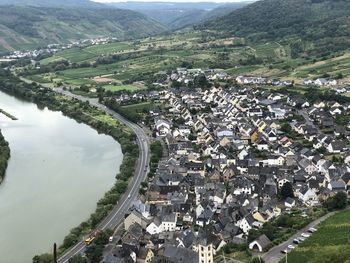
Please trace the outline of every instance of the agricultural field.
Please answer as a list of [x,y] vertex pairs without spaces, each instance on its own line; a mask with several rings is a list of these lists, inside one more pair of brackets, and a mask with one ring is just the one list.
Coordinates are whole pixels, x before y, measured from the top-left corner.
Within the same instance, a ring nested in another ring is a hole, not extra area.
[[[152,37],[131,41],[115,42],[102,45],[95,45],[81,48],[77,47],[61,51],[52,56],[39,61],[43,65],[48,65],[63,60],[75,63],[76,67],[65,69],[52,70],[54,76],[44,77],[40,74],[35,74],[35,78],[45,82],[59,81],[64,85],[84,85],[101,86],[102,84],[94,81],[94,78],[107,76],[120,85],[128,85],[134,81],[143,80],[145,75],[150,75],[160,71],[172,70],[178,67],[190,65],[192,67],[221,69],[232,75],[260,75],[268,77],[294,80],[297,84],[302,84],[304,78],[314,78],[321,77],[326,73],[333,77],[341,75],[345,79],[350,76],[350,52],[339,54],[332,58],[325,58],[320,62],[311,57],[305,58],[291,59],[289,46],[276,42],[271,42],[255,45],[235,45],[239,43],[244,43],[244,39],[237,39],[233,38],[212,40],[209,36],[199,32],[191,32],[189,33],[181,33],[164,36]],[[107,63],[98,63],[92,67],[88,65],[115,55],[119,57]],[[108,87],[109,90],[121,90],[118,88]],[[133,90],[130,86],[127,90]]]
[[140,90],[141,88],[135,85],[115,85],[111,84],[113,85],[105,85],[101,87],[104,88],[107,92],[108,90],[111,91],[120,91],[122,90],[129,91],[133,92],[134,91]]
[[142,103],[134,104],[123,106],[122,107],[123,109],[131,111],[139,112],[148,111],[153,107],[154,107],[154,104],[150,102],[144,102]]
[[[288,263],[314,263],[331,262],[335,263],[340,262],[350,262],[345,260],[350,258],[350,211],[342,211],[331,217],[320,224],[317,231],[309,238],[301,244],[288,255]],[[285,262],[284,260],[280,262]]]

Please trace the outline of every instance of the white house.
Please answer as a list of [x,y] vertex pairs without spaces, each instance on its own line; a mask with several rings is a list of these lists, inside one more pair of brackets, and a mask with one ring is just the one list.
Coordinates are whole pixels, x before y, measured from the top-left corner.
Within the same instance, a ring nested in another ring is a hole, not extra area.
[[171,126],[169,122],[165,120],[160,119],[155,123],[155,127],[157,131],[157,135],[160,136],[165,136],[171,132],[170,126],[171,128]]
[[165,215],[162,217],[161,222],[161,230],[164,231],[171,232],[175,231],[176,227],[177,218],[175,213],[170,213],[172,214]]
[[162,229],[160,220],[157,217],[155,220],[146,227],[146,231],[150,234],[152,235],[161,233],[163,231]]

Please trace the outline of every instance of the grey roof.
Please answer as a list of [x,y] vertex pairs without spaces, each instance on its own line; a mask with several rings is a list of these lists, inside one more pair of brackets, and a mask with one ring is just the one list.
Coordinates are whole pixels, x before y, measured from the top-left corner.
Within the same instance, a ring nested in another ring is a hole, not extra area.
[[198,263],[198,254],[192,250],[190,249],[172,246],[167,245],[164,249],[164,257],[171,259],[171,262],[176,263]]
[[295,200],[293,198],[287,197],[285,201],[285,202],[289,204],[293,204],[293,203]]
[[272,245],[272,243],[269,239],[269,238],[264,234],[260,236],[255,240],[258,244],[259,243],[263,250],[271,245]]

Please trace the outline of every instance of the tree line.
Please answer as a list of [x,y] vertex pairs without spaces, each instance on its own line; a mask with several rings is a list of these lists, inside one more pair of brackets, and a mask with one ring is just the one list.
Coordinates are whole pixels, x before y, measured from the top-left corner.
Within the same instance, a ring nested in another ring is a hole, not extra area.
[[[106,193],[102,199],[98,201],[96,210],[91,215],[89,219],[71,230],[69,234],[64,239],[63,243],[59,248],[59,254],[61,254],[66,250],[81,240],[84,235],[86,235],[96,228],[100,222],[104,219],[117,203],[122,194],[126,192],[129,180],[133,175],[135,171],[135,166],[139,153],[135,135],[124,125],[118,122],[112,124],[98,120],[94,117],[105,113],[90,105],[86,102],[81,102],[75,99],[69,100],[65,99],[49,89],[40,86],[35,83],[26,83],[22,82],[16,77],[9,72],[4,70],[0,70],[0,89],[7,93],[35,103],[42,108],[46,107],[54,111],[60,111],[65,115],[76,120],[76,121],[85,123],[100,132],[111,136],[120,143],[123,155],[123,161],[120,167],[120,171],[116,176],[116,181],[114,186]],[[34,256],[33,261],[38,263],[51,262],[46,260],[50,257],[46,254]]]

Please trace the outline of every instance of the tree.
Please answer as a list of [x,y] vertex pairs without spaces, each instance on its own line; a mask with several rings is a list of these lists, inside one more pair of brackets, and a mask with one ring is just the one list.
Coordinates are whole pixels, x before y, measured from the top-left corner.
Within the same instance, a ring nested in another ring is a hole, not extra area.
[[49,263],[53,262],[53,255],[49,254],[45,253],[47,254],[38,255],[34,256],[32,260],[33,263]]
[[292,129],[289,123],[284,123],[281,127],[281,131],[283,131],[283,132],[288,134],[289,133],[293,130]]
[[250,262],[251,263],[265,263],[265,261],[259,256],[255,256],[257,257],[253,257]]
[[80,255],[77,255],[73,257],[68,260],[68,263],[86,263],[87,261],[85,257],[84,259],[84,257]]
[[346,193],[342,192],[337,192],[336,195],[330,198],[326,201],[325,206],[330,210],[336,210],[343,209],[346,207],[347,203],[347,197]]
[[283,199],[285,199],[289,197],[292,198],[294,198],[294,193],[293,188],[290,182],[285,182],[287,183],[284,183],[281,189],[280,194]]

